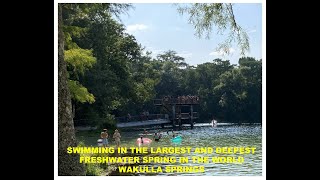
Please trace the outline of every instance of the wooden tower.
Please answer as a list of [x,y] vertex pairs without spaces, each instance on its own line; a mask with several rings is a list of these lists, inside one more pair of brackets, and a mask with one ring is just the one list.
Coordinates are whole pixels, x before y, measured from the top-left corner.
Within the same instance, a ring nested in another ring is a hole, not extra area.
[[180,130],[182,128],[182,124],[190,124],[191,128],[192,129],[194,125],[195,121],[198,117],[198,113],[194,111],[194,106],[199,105],[199,97],[197,96],[193,96],[187,95],[189,96],[180,96],[176,97],[166,96],[161,99],[154,99],[154,105],[160,107],[162,111],[169,115],[169,119],[170,119],[174,128],[179,127]]

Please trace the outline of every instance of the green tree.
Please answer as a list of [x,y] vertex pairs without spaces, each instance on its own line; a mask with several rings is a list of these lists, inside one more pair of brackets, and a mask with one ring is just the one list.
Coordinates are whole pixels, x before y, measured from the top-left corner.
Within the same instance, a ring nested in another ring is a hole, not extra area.
[[223,113],[224,111],[224,117],[227,121],[240,123],[247,122],[251,123],[254,122],[262,122],[262,91],[261,87],[262,67],[262,60],[258,61],[253,58],[248,57],[244,57],[239,59],[240,66],[236,68],[221,75],[220,79],[220,83],[214,89],[214,93],[220,96],[219,104]]
[[227,60],[215,59],[211,62],[210,62],[198,65],[196,69],[197,84],[196,85],[198,88],[195,93],[201,97],[201,101],[199,110],[200,118],[203,119],[211,119],[213,114],[216,118],[221,116],[219,107],[218,100],[221,97],[216,95],[213,90],[219,83],[220,77],[223,73],[227,72],[233,69],[235,67]]
[[210,38],[214,24],[217,28],[217,33],[221,34],[227,31],[228,32],[228,36],[225,41],[219,44],[217,48],[218,51],[222,51],[228,54],[233,42],[237,42],[237,44],[240,48],[241,54],[245,55],[245,52],[249,51],[249,37],[245,31],[236,21],[233,10],[233,4],[229,3],[195,3],[193,4],[189,4],[185,6],[179,5],[178,7],[178,11],[181,15],[185,14],[189,15],[189,23],[193,25],[196,31],[196,35],[199,37],[205,36],[206,38]]
[[180,56],[177,55],[177,52],[176,52],[172,50],[169,50],[161,54],[158,54],[157,56],[157,60],[161,62],[171,62],[175,64],[173,65],[178,65],[180,67],[186,67],[187,65],[187,63],[186,63],[184,58]]
[[59,4],[58,8],[59,8],[58,28],[59,30],[58,41],[59,39],[58,46],[58,98],[59,103],[58,110],[58,170],[58,175],[72,175],[70,176],[78,175],[85,175],[84,165],[79,163],[79,158],[80,158],[78,154],[67,154],[67,147],[72,147],[76,146],[76,142],[73,122],[72,117],[71,99],[69,90],[68,86],[67,71],[66,64],[64,60],[64,35],[63,31],[62,4]]
[[[68,74],[69,72],[69,79],[68,84],[70,91],[72,100],[73,118],[75,115],[75,107],[77,103],[83,103],[87,102],[91,104],[95,102],[95,99],[93,94],[89,93],[87,88],[82,85],[79,81],[79,75],[83,76],[85,72],[86,71],[93,66],[94,63],[96,63],[96,59],[92,56],[92,50],[89,50],[83,49],[77,46],[77,47],[70,49],[65,51],[65,60],[68,64],[69,69]],[[72,44],[76,45],[75,43]]]
[[[86,33],[87,29],[82,27],[80,23],[89,22],[101,22],[112,13],[117,16],[124,11],[125,11],[131,6],[126,4],[59,4],[58,23],[59,34],[58,35],[58,87],[59,97],[58,122],[58,175],[85,175],[84,165],[79,163],[79,155],[73,154],[67,154],[66,149],[69,147],[73,147],[77,145],[75,137],[74,126],[72,114],[70,88],[68,85],[68,76],[71,78],[75,78],[73,82],[71,80],[71,87],[81,98],[77,99],[81,101],[93,101],[92,97],[84,87],[75,81],[79,78],[79,83],[82,77],[77,75],[82,73],[93,65],[95,61],[91,53],[91,48],[81,47],[82,44],[76,41],[82,38],[82,34]],[[74,74],[68,74],[65,58],[65,49],[70,67],[70,72]],[[80,94],[85,94],[86,99]]]
[[161,74],[160,78],[160,82],[155,86],[157,94],[159,97],[168,95],[173,96],[183,95],[182,89],[182,81],[183,77],[182,76],[183,68],[188,67],[188,64],[186,63],[184,58],[180,56],[178,56],[176,52],[171,50],[169,50],[161,54],[158,54],[157,57],[156,61],[157,61],[161,64],[159,70]]

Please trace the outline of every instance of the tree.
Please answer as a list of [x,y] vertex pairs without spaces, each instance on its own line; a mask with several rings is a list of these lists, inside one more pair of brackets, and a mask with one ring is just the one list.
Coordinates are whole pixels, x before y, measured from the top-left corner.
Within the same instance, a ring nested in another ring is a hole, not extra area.
[[177,52],[176,52],[172,50],[169,50],[161,54],[158,54],[157,56],[157,60],[161,62],[169,62],[167,61],[174,63],[180,67],[186,67],[187,65],[187,63],[185,63],[185,59],[182,57],[177,55]]
[[261,86],[262,66],[261,59],[259,62],[253,58],[249,57],[245,57],[239,59],[240,66],[224,73],[220,76],[218,85],[214,87],[214,93],[220,97],[219,104],[221,108],[220,110],[224,112],[224,117],[227,121],[240,123],[247,122],[251,123],[254,122],[262,122],[262,90]]
[[180,56],[178,56],[176,52],[172,50],[169,50],[161,54],[158,54],[157,57],[156,62],[161,63],[160,68],[159,70],[161,75],[160,76],[160,80],[158,84],[156,84],[155,88],[158,96],[160,97],[169,95],[174,96],[182,95],[183,90],[181,88],[182,83],[183,76],[182,78],[183,67],[188,67],[188,64],[186,63],[184,58]]
[[88,89],[82,85],[79,81],[79,77],[84,75],[84,73],[96,63],[96,59],[92,56],[92,52],[91,50],[83,49],[79,47],[73,42],[72,43],[77,46],[71,49],[67,50],[66,49],[64,53],[65,55],[65,61],[67,62],[67,66],[69,70],[68,73],[69,80],[68,83],[69,89],[71,94],[72,104],[73,118],[75,115],[75,109],[76,103],[86,103],[86,102],[90,103],[90,104],[95,102],[95,98],[93,94],[89,93]]
[[228,60],[215,59],[211,62],[209,62],[198,65],[196,69],[195,68],[196,76],[197,80],[194,82],[198,82],[195,84],[198,89],[196,89],[196,94],[200,96],[201,98],[200,106],[199,110],[200,118],[204,119],[213,118],[209,115],[211,114],[215,114],[215,117],[219,117],[220,119],[220,111],[219,107],[218,100],[220,97],[218,94],[214,93],[213,89],[219,84],[220,76],[224,73],[230,71],[234,68],[230,63]]
[[105,16],[104,21],[97,21],[87,25],[88,31],[87,37],[79,42],[83,47],[93,49],[93,55],[97,58],[97,62],[89,72],[82,78],[81,82],[95,95],[96,99],[95,103],[91,105],[88,104],[80,105],[77,118],[86,119],[105,119],[110,116],[110,114],[126,105],[130,99],[134,99],[137,95],[136,90],[136,83],[132,80],[133,76],[131,69],[135,63],[140,63],[141,55],[141,48],[132,35],[126,34],[124,26],[113,19],[111,15]]
[[228,54],[233,41],[236,42],[240,48],[241,54],[245,55],[245,52],[249,51],[249,38],[247,34],[243,29],[236,21],[233,11],[233,5],[230,3],[196,3],[185,6],[178,6],[178,12],[183,15],[184,14],[189,14],[189,23],[193,25],[196,31],[196,35],[199,37],[206,36],[204,37],[209,38],[214,24],[218,29],[218,33],[222,33],[229,29],[228,38],[223,42],[219,44],[217,50],[224,52]]
[[[83,86],[74,80],[78,80],[78,73],[82,73],[93,65],[95,60],[92,55],[90,48],[80,47],[76,39],[82,37],[78,34],[84,33],[86,29],[79,25],[84,22],[103,22],[106,17],[110,17],[110,12],[117,16],[131,6],[127,4],[109,4],[105,3],[103,4],[59,4],[58,21],[59,30],[58,39],[58,90],[59,94],[58,121],[58,175],[85,175],[84,165],[79,163],[79,155],[75,154],[67,154],[67,147],[73,147],[77,146],[75,137],[74,124],[72,114],[70,89],[68,86],[68,75],[64,54],[66,49],[67,58],[71,67],[69,72],[72,72],[71,76],[75,78],[70,87],[76,90],[77,94],[84,95],[77,99],[80,101],[93,101],[93,98]],[[64,24],[70,25],[65,27]],[[66,32],[66,37],[64,33],[64,32]]]
[[64,60],[64,36],[63,29],[62,8],[62,4],[57,5],[59,9],[58,18],[58,27],[59,31],[58,40],[58,104],[58,151],[58,174],[66,176],[67,175],[73,176],[76,175],[85,175],[84,165],[79,163],[79,154],[67,154],[67,147],[74,147],[77,145],[76,143],[74,127],[73,123],[72,114],[71,100],[70,93],[68,85],[67,70],[66,63]]

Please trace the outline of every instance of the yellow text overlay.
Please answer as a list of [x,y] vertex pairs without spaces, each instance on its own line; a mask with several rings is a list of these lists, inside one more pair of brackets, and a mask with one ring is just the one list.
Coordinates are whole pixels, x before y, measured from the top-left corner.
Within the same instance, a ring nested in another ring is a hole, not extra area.
[[239,165],[245,163],[245,156],[249,154],[255,155],[256,151],[256,147],[230,147],[225,146],[221,147],[120,147],[116,148],[112,147],[67,147],[67,154],[80,154],[79,162],[84,164],[91,163],[95,163],[102,164],[100,163],[115,164],[117,169],[121,173],[197,173],[201,173],[205,172],[205,167],[201,164],[235,164]]

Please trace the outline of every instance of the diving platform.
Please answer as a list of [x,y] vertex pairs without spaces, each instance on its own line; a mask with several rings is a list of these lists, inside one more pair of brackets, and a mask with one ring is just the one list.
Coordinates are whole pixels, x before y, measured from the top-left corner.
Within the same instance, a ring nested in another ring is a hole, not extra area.
[[160,99],[154,99],[153,103],[155,107],[160,107],[160,114],[149,114],[148,112],[144,112],[140,115],[132,116],[129,114],[125,117],[116,117],[117,125],[118,128],[135,127],[144,126],[161,125],[163,128],[165,124],[169,124],[173,126],[173,128],[179,127],[181,130],[182,124],[190,124],[192,129],[196,119],[198,119],[198,113],[193,110],[195,106],[199,105],[199,97],[197,96],[185,95],[187,96],[177,96],[179,97],[165,96]]
[[174,128],[178,125],[181,130],[182,125],[185,124],[190,124],[190,125],[192,129],[196,119],[198,119],[198,113],[194,111],[194,107],[198,105],[199,105],[200,100],[198,96],[186,95],[176,97],[170,96],[165,96],[160,99],[154,99],[153,103],[155,107],[156,106],[161,108],[160,112],[165,112],[168,114]]

